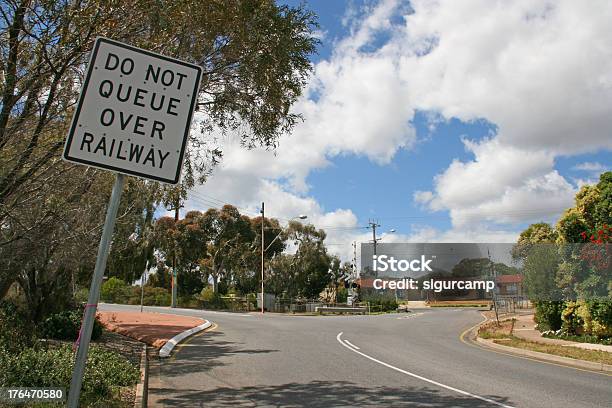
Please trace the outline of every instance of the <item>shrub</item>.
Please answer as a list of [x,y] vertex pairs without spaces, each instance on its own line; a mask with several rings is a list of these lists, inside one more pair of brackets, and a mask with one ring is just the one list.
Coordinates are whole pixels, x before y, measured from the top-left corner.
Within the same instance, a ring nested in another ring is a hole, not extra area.
[[20,350],[24,347],[31,346],[35,339],[33,332],[33,324],[19,308],[14,303],[7,301],[0,301],[0,347],[10,351]]
[[559,330],[562,325],[562,312],[564,308],[564,303],[559,301],[537,301],[535,304],[535,319],[538,325],[538,330],[542,331],[551,330]]
[[247,306],[247,310],[249,310],[252,308],[257,308],[257,295],[254,293],[250,293],[246,295]]
[[104,302],[115,303],[125,303],[129,295],[130,288],[128,286],[124,281],[115,277],[111,277],[102,285],[101,292],[101,298]]
[[202,303],[204,308],[208,308],[217,309],[226,308],[225,300],[223,300],[218,292],[214,292],[213,287],[209,285],[203,288],[199,296],[199,299]]
[[571,334],[582,334],[584,321],[583,320],[579,313],[579,309],[581,305],[579,302],[567,302],[562,312],[561,319],[562,317],[562,329],[564,333]]
[[347,302],[348,294],[348,289],[344,287],[339,287],[337,291],[336,298],[336,302],[339,303],[345,303]]
[[[171,295],[168,289],[158,287],[144,286],[144,305],[155,306],[169,306],[171,302]],[[137,302],[140,303],[140,298]]]
[[197,298],[193,295],[186,295],[182,296],[179,296],[178,303],[179,306],[183,308],[197,308],[199,307],[199,303]]
[[[27,348],[19,353],[11,353],[0,349],[0,386],[39,387],[62,387],[69,389],[73,365],[73,353],[70,345],[64,345],[56,348]],[[109,398],[116,387],[133,385],[139,380],[139,370],[117,353],[92,346],[89,351],[82,387],[81,398],[81,405],[90,405]]]
[[[39,333],[42,337],[47,338],[61,340],[76,340],[78,336],[84,312],[84,306],[79,306],[77,309],[65,311],[51,315],[43,321],[39,328]],[[98,339],[102,333],[102,324],[95,318],[92,334],[92,339]]]
[[79,303],[77,304],[83,303],[87,303],[89,295],[89,289],[87,288],[80,288],[74,295],[75,302]]
[[370,311],[380,311],[384,312],[397,310],[398,304],[394,296],[388,295],[384,295],[377,294],[364,297],[364,301],[370,303]]
[[584,334],[596,336],[600,338],[612,336],[612,302],[608,301],[587,301],[582,303],[578,311],[578,312],[584,323]]

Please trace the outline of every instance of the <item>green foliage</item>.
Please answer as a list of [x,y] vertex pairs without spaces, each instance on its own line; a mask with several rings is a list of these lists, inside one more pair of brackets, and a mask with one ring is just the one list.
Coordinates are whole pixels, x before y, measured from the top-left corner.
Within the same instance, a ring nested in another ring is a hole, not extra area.
[[[69,310],[54,314],[46,318],[39,327],[39,334],[44,338],[63,340],[77,340],[85,307],[81,306],[74,310]],[[96,318],[92,331],[92,337],[93,341],[101,336],[103,330],[102,326]]]
[[557,229],[559,233],[559,241],[571,243],[583,242],[582,233],[588,230],[595,230],[601,228],[605,225],[612,225],[612,172],[609,171],[601,174],[599,183],[593,186],[583,186],[576,195],[575,202],[575,206],[567,210],[560,219],[557,224]]
[[201,301],[204,308],[218,309],[222,309],[226,308],[226,302],[222,298],[219,292],[215,292],[212,286],[209,285],[202,289],[199,298],[200,302]]
[[31,346],[35,339],[33,334],[34,330],[33,324],[29,321],[27,317],[14,303],[6,301],[0,301],[0,347],[11,352],[16,352],[24,347]]
[[336,295],[336,302],[339,303],[345,303],[347,302],[348,294],[348,289],[343,286],[339,286]]
[[[169,290],[162,288],[152,287],[145,285],[144,290],[144,305],[153,306],[169,306],[171,303],[171,294]],[[140,292],[138,295],[133,297],[133,299],[137,297],[137,301],[133,304],[140,304]]]
[[593,335],[601,338],[604,337],[612,337],[612,301],[609,300],[605,301],[590,300],[582,302],[578,310],[578,313],[584,322],[583,329],[583,333],[587,335]]
[[612,303],[608,300],[578,300],[580,301],[558,302],[560,301],[536,302],[536,320],[538,323],[538,329],[542,331],[562,329],[563,335],[568,336],[582,336],[584,341],[591,341],[588,339],[596,339],[600,342],[612,339]]
[[562,217],[558,222],[556,228],[559,233],[559,241],[562,243],[566,243],[581,242],[582,240],[580,234],[589,228],[582,215],[575,208],[571,208],[566,210]]
[[[274,149],[281,134],[290,132],[301,116],[292,107],[304,88],[313,66],[308,58],[314,53],[319,42],[314,33],[317,27],[316,17],[304,4],[289,6],[270,1],[126,0],[85,2],[76,7],[71,2],[41,1],[31,3],[3,2],[4,28],[11,27],[11,42],[7,37],[0,41],[0,53],[7,58],[0,93],[0,210],[0,299],[15,282],[23,289],[31,319],[39,323],[49,314],[65,309],[73,297],[67,287],[74,277],[77,284],[89,283],[100,235],[94,233],[102,222],[114,176],[107,172],[68,164],[59,159],[79,88],[72,86],[78,80],[97,36],[105,36],[198,64],[206,71],[200,87],[198,108],[202,114],[199,131],[191,133],[182,176],[187,186],[204,181],[223,154],[211,140],[211,134],[218,130],[236,137],[247,149],[259,145]],[[168,191],[157,184],[130,177],[125,186],[108,267],[127,283],[138,277],[155,249],[143,238],[139,244],[129,241],[128,236],[151,226],[156,205],[165,200]],[[165,254],[175,252],[173,236],[169,234]],[[251,256],[242,270],[254,270]],[[196,270],[192,265],[181,265],[188,274]],[[225,261],[244,260],[228,254]],[[246,280],[250,291],[254,289],[253,280]],[[216,263],[216,272],[227,269]],[[160,279],[161,286],[168,287],[167,280]]]
[[492,272],[493,263],[487,258],[464,258],[458,263],[454,266],[451,272],[453,277],[471,277],[484,276]]
[[112,303],[119,303],[126,298],[129,291],[129,287],[124,281],[120,279],[115,277],[111,277],[102,285],[101,292],[101,300],[105,302]]
[[563,302],[557,301],[537,301],[535,304],[535,320],[538,325],[538,330],[542,331],[551,330],[559,330],[562,325],[562,312],[564,308]]
[[567,302],[561,314],[562,323],[561,327],[565,333],[577,334],[581,334],[583,327],[584,323],[583,318],[579,315],[580,303],[575,302]]
[[558,236],[557,232],[549,224],[541,222],[543,223],[536,223],[531,225],[519,235],[518,241],[512,251],[513,259],[525,259],[534,244],[543,243],[553,243],[557,240]]
[[531,247],[524,261],[523,269],[525,278],[524,281],[528,297],[532,300],[547,300],[558,299],[558,295],[559,291],[555,283],[556,274],[560,259],[557,251],[557,247],[553,244],[542,244]]
[[600,181],[597,185],[599,196],[597,201],[595,202],[593,210],[593,221],[596,226],[600,227],[606,224],[608,225],[612,225],[612,172],[608,171],[600,175]]
[[370,306],[370,310],[373,312],[382,312],[397,311],[398,304],[394,296],[387,294],[373,294],[364,297],[363,301],[368,302]]
[[87,303],[89,295],[89,289],[87,288],[80,288],[74,295],[74,299],[77,304],[83,303]]
[[[71,345],[65,345],[55,348],[26,348],[16,354],[0,348],[0,385],[5,386],[34,387],[62,387],[69,389],[73,365],[73,353]],[[82,386],[81,405],[86,406],[109,398],[112,394],[114,389],[119,386],[129,386],[135,384],[139,378],[139,370],[128,361],[117,353],[102,349],[94,345],[90,348]]]

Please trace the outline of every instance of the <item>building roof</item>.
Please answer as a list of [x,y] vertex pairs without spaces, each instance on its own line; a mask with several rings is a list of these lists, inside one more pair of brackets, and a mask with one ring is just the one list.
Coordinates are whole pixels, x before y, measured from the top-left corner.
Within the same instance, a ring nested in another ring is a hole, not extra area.
[[515,274],[511,275],[501,275],[496,278],[497,283],[521,283],[523,280],[523,276],[519,274]]

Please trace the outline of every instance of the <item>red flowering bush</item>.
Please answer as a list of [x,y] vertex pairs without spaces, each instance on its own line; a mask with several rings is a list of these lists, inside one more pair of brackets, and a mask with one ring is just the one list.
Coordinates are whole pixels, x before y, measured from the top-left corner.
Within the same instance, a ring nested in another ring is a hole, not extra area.
[[611,250],[610,239],[612,235],[612,226],[604,224],[602,228],[596,228],[590,231],[585,231],[580,234],[582,238],[587,244],[583,246],[580,256],[581,259],[587,262],[588,266],[598,271],[606,270],[610,267],[611,261]]

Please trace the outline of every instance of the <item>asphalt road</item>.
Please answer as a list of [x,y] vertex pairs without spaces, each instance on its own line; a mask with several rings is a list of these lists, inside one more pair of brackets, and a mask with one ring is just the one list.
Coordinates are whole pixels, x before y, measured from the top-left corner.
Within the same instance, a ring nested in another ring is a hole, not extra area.
[[[193,337],[177,349],[171,358],[161,363],[158,381],[152,381],[149,406],[172,407],[255,407],[266,406],[311,407],[381,406],[463,407],[612,407],[612,376],[502,354],[462,342],[459,337],[462,332],[483,319],[478,311],[461,309],[426,309],[409,313],[372,316],[297,316],[273,314],[245,314],[150,307],[146,310],[203,317],[214,323],[213,329]],[[104,310],[134,309],[132,306],[103,305]]]

